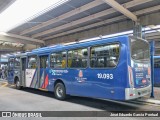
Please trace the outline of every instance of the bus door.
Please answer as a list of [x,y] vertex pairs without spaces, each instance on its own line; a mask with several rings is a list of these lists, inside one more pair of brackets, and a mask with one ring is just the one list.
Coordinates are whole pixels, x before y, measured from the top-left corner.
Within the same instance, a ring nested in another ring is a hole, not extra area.
[[25,75],[26,76],[25,80],[26,79],[25,81],[26,87],[37,88],[38,84],[37,80],[38,82],[38,59],[37,55],[31,55],[33,56],[29,56],[28,59],[28,64]]
[[48,85],[48,77],[47,73],[48,63],[49,56],[47,55],[42,55],[44,56],[39,56],[40,60],[39,58],[40,61],[39,70],[38,69],[39,73],[39,88],[46,89]]
[[8,67],[8,74],[7,79],[10,84],[13,84],[14,82],[14,58],[9,58]]
[[20,67],[21,71],[21,81],[20,81],[23,87],[24,85],[25,87],[25,75],[27,64],[27,63],[26,59],[27,61],[26,57],[22,57],[24,58],[21,58],[21,69]]

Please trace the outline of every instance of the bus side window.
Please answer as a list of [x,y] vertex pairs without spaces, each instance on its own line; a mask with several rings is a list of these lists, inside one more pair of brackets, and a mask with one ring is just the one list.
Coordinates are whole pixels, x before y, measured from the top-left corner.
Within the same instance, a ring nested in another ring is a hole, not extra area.
[[40,56],[40,68],[48,68],[48,58],[49,60],[48,55],[44,56]]
[[59,52],[57,53],[52,53],[51,56],[51,61],[50,64],[51,62],[51,67],[54,68],[65,68],[66,66],[66,52]]
[[80,49],[72,50],[68,51],[68,67],[71,68],[86,68],[87,66],[87,62],[88,52],[87,48],[84,48]]
[[99,46],[91,47],[90,60],[90,66],[93,68],[101,68],[114,67],[118,64],[119,54],[119,44],[117,43],[115,44],[103,45]]
[[30,56],[28,59],[28,67],[29,69],[33,69],[37,68],[37,56]]
[[18,58],[15,58],[15,62],[14,63],[16,68],[20,67],[20,57],[16,57]]

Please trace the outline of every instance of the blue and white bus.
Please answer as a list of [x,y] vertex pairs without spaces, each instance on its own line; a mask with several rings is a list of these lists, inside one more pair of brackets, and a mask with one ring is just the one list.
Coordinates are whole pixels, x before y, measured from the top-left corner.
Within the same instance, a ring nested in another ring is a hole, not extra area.
[[156,86],[160,87],[160,56],[154,56],[154,86]]
[[50,47],[46,47],[33,50],[31,52],[21,55],[20,56],[20,75],[14,76],[12,83],[16,83],[16,88],[27,87],[39,89],[43,89],[54,92],[56,98],[61,100],[65,99],[67,95],[88,97],[97,98],[119,100],[128,100],[133,99],[147,95],[151,93],[150,67],[150,58],[149,45],[147,41],[139,38],[135,38],[127,36],[119,36],[119,37],[104,39],[100,39],[95,41],[81,42],[73,44],[67,45],[59,45]]

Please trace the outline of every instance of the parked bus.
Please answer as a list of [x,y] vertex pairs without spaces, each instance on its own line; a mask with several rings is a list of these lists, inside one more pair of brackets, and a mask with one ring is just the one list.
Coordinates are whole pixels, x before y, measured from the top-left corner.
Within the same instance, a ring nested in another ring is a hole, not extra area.
[[154,86],[156,86],[160,87],[160,56],[154,56]]
[[67,45],[59,45],[50,47],[46,47],[33,50],[29,53],[24,54],[20,56],[20,74],[14,75],[14,78],[9,80],[16,84],[16,88],[19,89],[22,87],[27,87],[39,89],[43,89],[54,92],[56,98],[61,100],[65,99],[67,95],[78,96],[107,99],[120,100],[128,100],[138,98],[147,95],[151,93],[150,63],[150,56],[149,45],[147,41],[139,38],[135,38],[127,36],[119,36],[119,37],[104,39],[100,39],[95,41],[81,42],[73,44]]

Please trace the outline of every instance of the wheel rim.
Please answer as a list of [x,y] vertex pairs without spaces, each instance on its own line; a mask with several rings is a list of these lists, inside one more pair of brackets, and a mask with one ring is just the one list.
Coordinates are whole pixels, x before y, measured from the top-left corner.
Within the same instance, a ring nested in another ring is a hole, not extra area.
[[56,90],[56,93],[59,98],[63,97],[63,90],[59,85]]

